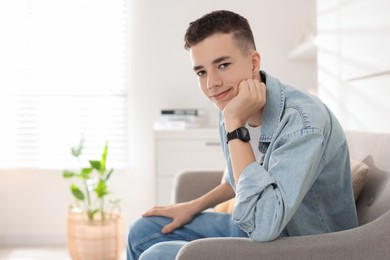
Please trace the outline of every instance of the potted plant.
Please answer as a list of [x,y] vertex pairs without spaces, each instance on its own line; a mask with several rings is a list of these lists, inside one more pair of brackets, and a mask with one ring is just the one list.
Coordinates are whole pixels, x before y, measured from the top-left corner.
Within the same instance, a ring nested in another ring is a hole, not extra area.
[[[71,185],[71,191],[76,203],[69,208],[67,221],[68,229],[68,249],[73,260],[90,259],[102,259],[106,260],[111,259],[115,260],[119,258],[120,254],[124,247],[123,236],[123,223],[118,200],[111,200],[107,201],[110,192],[108,188],[108,183],[113,173],[114,169],[107,169],[106,164],[108,149],[108,144],[106,141],[100,160],[88,160],[88,167],[80,167],[79,171],[64,170],[63,177],[77,179],[78,185],[74,181]],[[80,164],[80,159],[84,146],[84,139],[82,138],[79,144],[71,149],[72,155],[77,158]]]

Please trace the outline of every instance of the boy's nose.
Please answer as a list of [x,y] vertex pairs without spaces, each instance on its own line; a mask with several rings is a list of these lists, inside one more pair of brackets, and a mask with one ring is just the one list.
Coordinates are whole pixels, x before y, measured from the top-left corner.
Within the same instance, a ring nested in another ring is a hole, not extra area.
[[211,88],[217,87],[222,85],[222,81],[220,77],[216,74],[208,74],[207,87],[209,89],[213,89]]

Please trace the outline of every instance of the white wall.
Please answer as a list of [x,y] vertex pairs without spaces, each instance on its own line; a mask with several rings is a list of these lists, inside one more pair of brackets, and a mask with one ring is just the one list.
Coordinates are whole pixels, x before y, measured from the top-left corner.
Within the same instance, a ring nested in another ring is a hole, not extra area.
[[[126,226],[144,210],[154,204],[154,149],[152,125],[161,108],[186,107],[202,108],[209,112],[211,125],[216,126],[216,109],[200,94],[187,52],[183,49],[183,36],[189,22],[212,10],[227,9],[237,12],[248,18],[255,35],[257,46],[262,55],[262,69],[288,83],[307,90],[316,88],[316,63],[314,59],[302,61],[287,59],[290,53],[308,27],[315,27],[315,1],[309,0],[274,1],[256,0],[212,0],[185,1],[181,0],[129,0],[131,4],[129,27],[131,38],[129,58],[128,82],[130,95],[129,104],[130,167],[126,170],[116,171],[113,177],[113,187],[118,197],[124,198],[122,205]],[[69,182],[62,179],[60,170],[54,171],[27,170],[0,170],[0,245],[9,244],[66,244],[66,214],[67,206],[71,199],[69,192]]]
[[352,130],[374,132],[390,132],[390,122],[388,118],[390,114],[390,104],[388,100],[390,96],[390,19],[388,12],[390,5],[389,0],[363,0],[357,1],[335,0],[317,0],[318,63],[319,97],[335,112],[345,130]]

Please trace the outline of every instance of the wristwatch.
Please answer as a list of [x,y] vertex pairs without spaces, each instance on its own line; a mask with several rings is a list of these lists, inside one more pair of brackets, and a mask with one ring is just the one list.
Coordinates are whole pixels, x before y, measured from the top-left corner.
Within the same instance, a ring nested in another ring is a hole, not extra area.
[[235,130],[227,134],[226,139],[227,137],[227,143],[231,140],[235,139],[239,139],[244,142],[249,142],[250,140],[249,130],[245,127],[240,127]]

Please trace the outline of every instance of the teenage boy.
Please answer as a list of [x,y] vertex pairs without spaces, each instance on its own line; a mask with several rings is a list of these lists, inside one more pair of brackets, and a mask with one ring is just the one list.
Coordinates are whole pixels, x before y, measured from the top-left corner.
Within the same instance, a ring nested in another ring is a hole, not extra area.
[[[295,236],[333,232],[357,227],[357,218],[352,189],[348,148],[343,131],[336,118],[318,98],[281,83],[275,78],[260,70],[260,54],[256,49],[253,35],[247,20],[241,16],[229,11],[214,11],[191,23],[185,35],[185,48],[189,51],[194,71],[197,77],[201,91],[219,110],[220,123],[219,128],[221,141],[227,164],[228,174],[223,183],[202,197],[189,202],[149,209],[130,227],[127,248],[128,259],[174,259],[180,248],[186,243],[195,239],[210,237],[246,237],[260,242],[273,240],[281,236]],[[235,196],[235,204],[232,215],[203,211]]]

